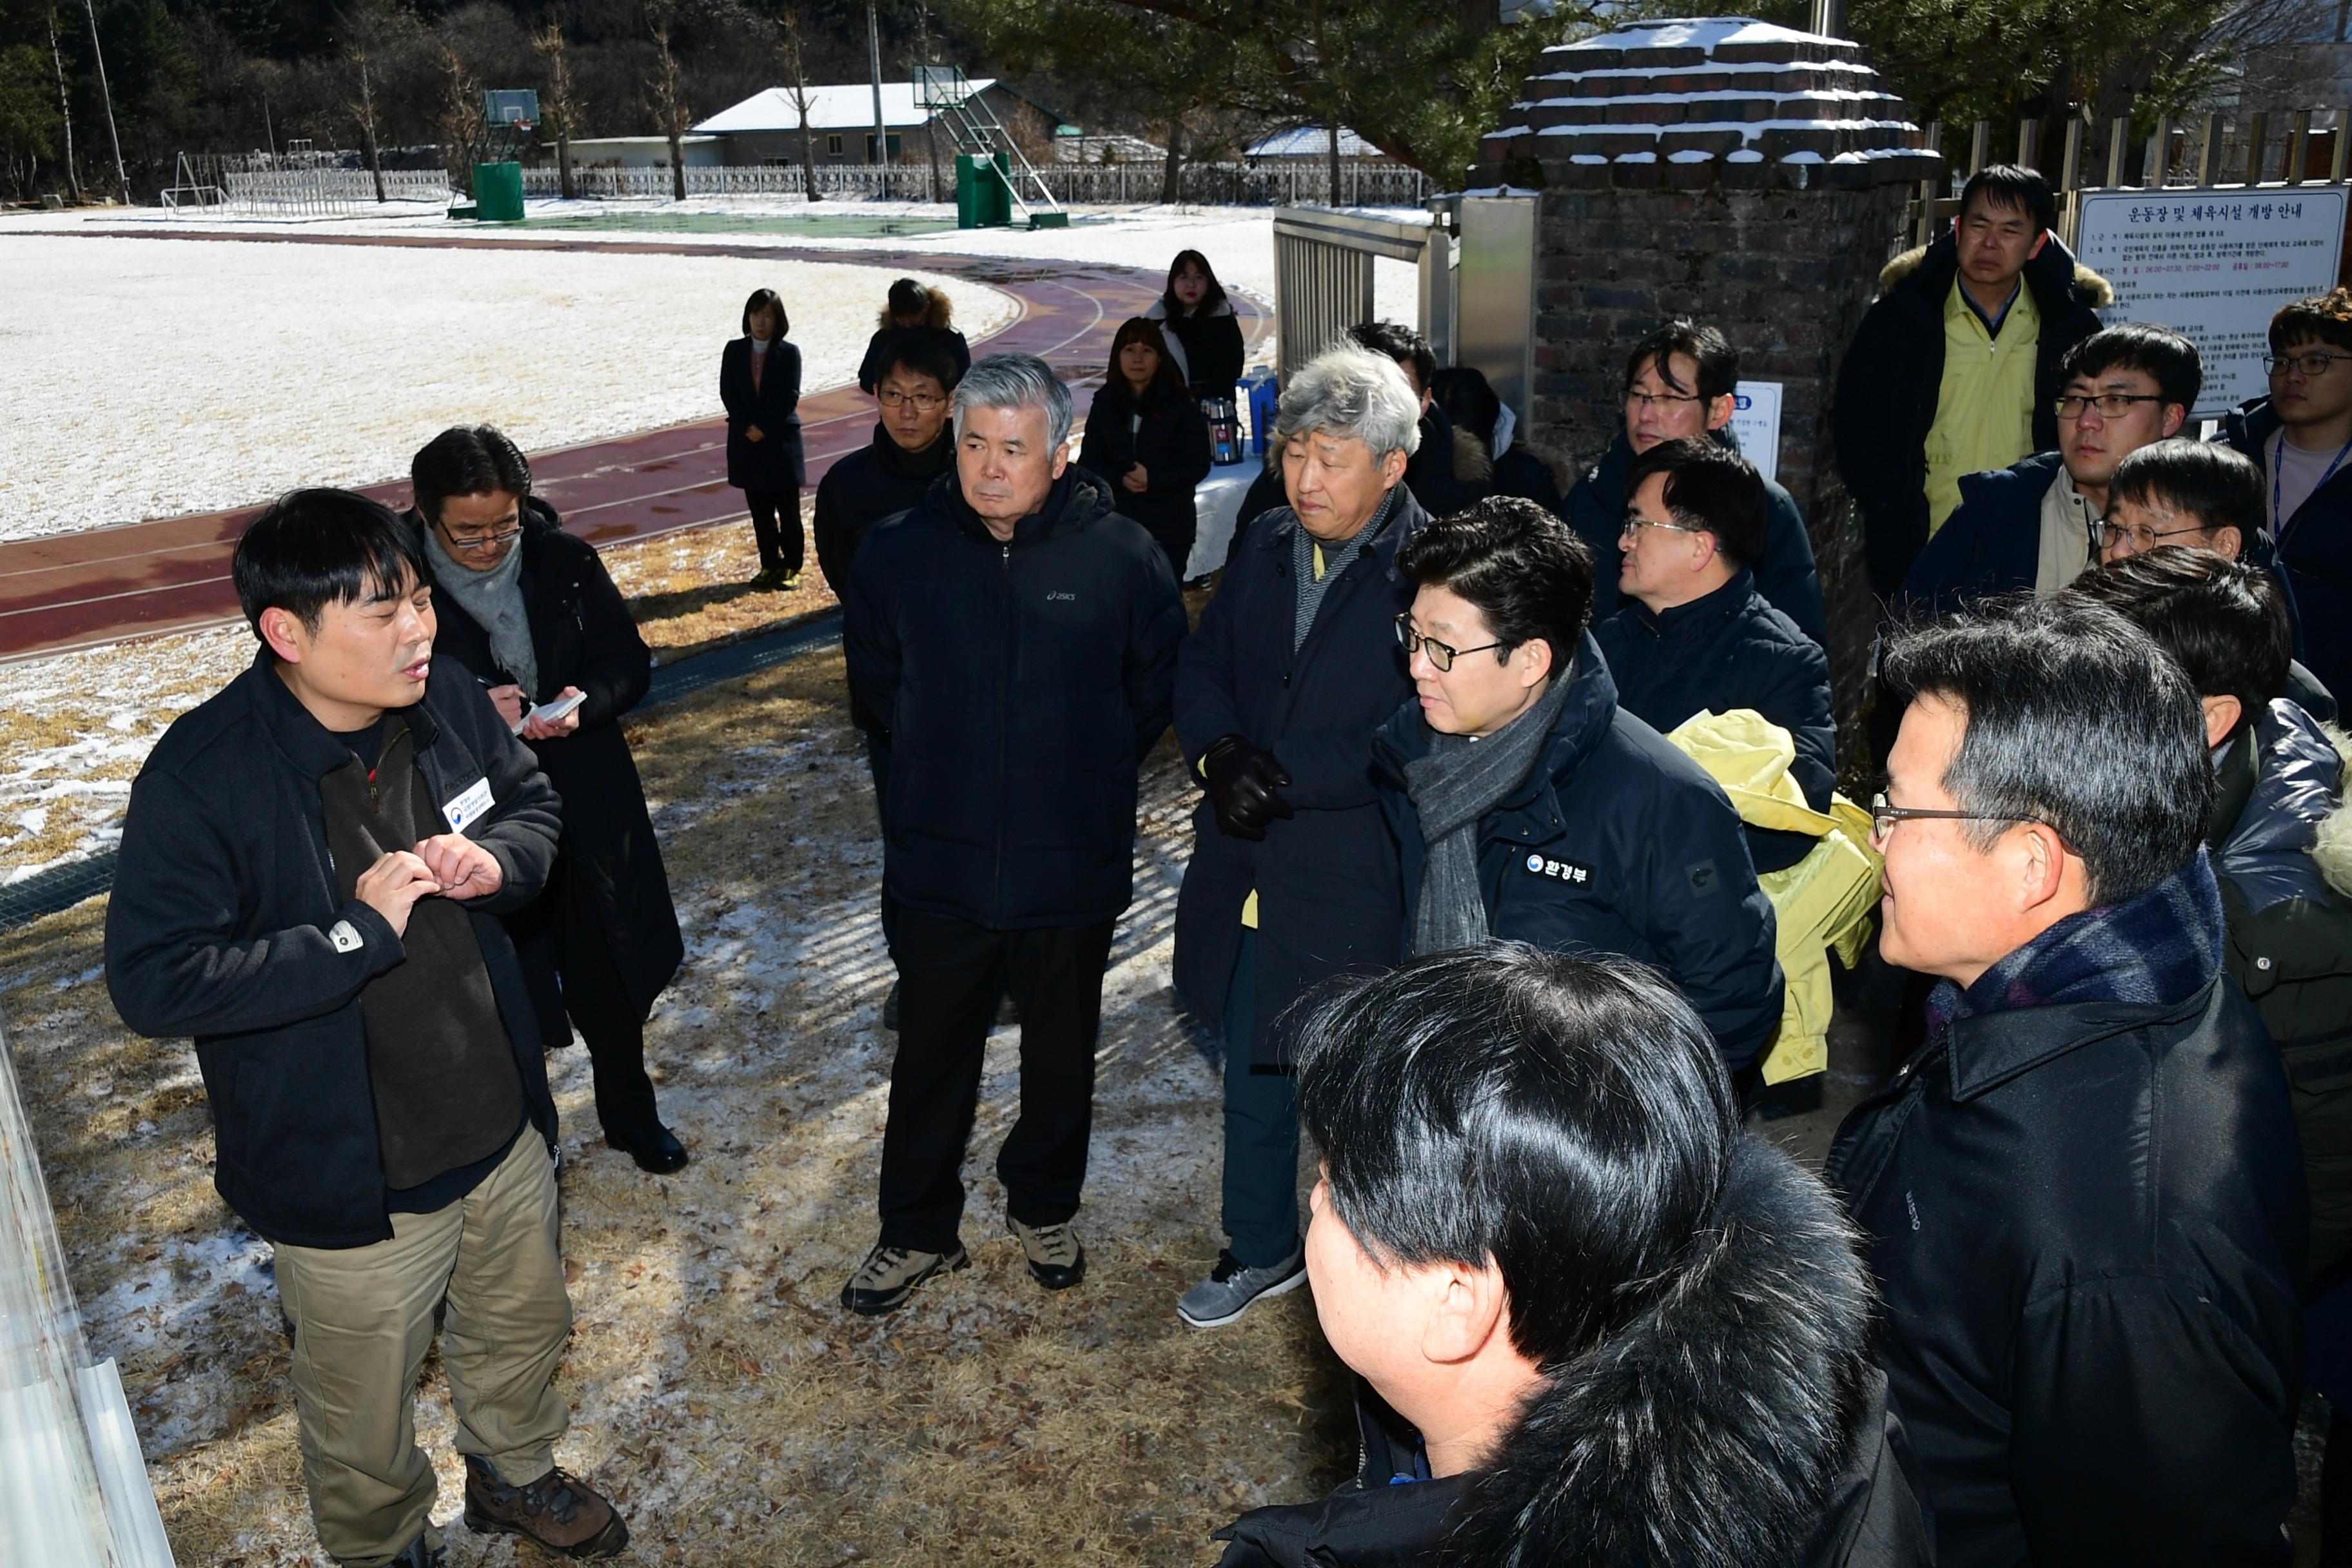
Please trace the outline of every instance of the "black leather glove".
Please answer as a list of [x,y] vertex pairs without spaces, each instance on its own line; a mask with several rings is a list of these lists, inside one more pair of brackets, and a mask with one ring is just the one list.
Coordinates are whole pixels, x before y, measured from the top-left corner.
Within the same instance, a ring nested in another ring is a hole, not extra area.
[[1263,840],[1268,821],[1291,818],[1294,809],[1276,792],[1292,783],[1273,754],[1260,750],[1238,734],[1228,734],[1211,743],[1200,764],[1220,829],[1229,836],[1253,841]]

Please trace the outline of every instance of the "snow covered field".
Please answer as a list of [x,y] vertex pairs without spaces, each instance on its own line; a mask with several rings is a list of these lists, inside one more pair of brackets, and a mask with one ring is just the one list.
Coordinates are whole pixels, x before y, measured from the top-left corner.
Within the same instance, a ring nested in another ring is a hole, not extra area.
[[[180,243],[57,236],[12,223],[0,226],[0,363],[7,366],[8,461],[0,468],[0,540],[24,539],[154,517],[252,503],[298,484],[367,484],[404,474],[410,453],[438,430],[461,423],[497,423],[528,450],[570,445],[718,414],[717,359],[753,288],[774,287],[785,299],[809,391],[854,380],[888,274],[819,260],[282,244]],[[924,275],[948,290],[968,333],[991,331],[1013,318],[1016,302],[985,285]]]

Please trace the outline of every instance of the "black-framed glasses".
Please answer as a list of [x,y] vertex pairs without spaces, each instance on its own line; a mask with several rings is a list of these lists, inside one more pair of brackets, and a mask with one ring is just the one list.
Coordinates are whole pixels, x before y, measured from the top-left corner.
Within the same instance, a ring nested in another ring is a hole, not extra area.
[[2352,361],[2352,356],[2313,352],[2305,352],[2294,354],[2273,355],[2265,361],[2266,372],[2273,376],[2284,375],[2291,369],[2299,370],[2306,378],[2316,378],[2328,374],[2331,363]]
[[928,394],[905,394],[891,390],[885,390],[877,394],[877,399],[883,406],[890,408],[910,406],[920,412],[930,412],[940,407],[947,401],[944,397]]
[[1707,399],[1699,395],[1651,394],[1629,389],[1624,395],[1625,404],[1630,407],[1636,407],[1645,410],[1657,405],[1704,403]]
[[2185,534],[2203,535],[2208,531],[2202,525],[2189,525],[2159,531],[2144,526],[2123,525],[2105,519],[2095,519],[2088,525],[2094,549],[2104,550],[2110,542],[2127,543],[2135,552],[2145,552],[2152,550],[2164,541]]
[[[1897,807],[1889,804],[1886,794],[1882,791],[1873,795],[1869,807],[1874,838],[1883,841],[1890,837],[1895,826],[1905,820],[1948,820],[2006,822],[2013,824],[2032,824],[2048,827],[2055,835],[2056,829],[2038,817],[2011,814],[1992,814],[1947,809]],[[2059,835],[2061,846],[2072,852],[2072,847]]]
[[1506,646],[1500,642],[1494,642],[1475,647],[1457,649],[1417,633],[1411,626],[1411,617],[1408,614],[1399,614],[1394,623],[1399,644],[1409,659],[1417,651],[1426,651],[1434,668],[1441,672],[1450,671],[1455,659],[1465,654],[1492,650]]
[[481,536],[460,535],[450,532],[445,526],[442,531],[446,541],[455,551],[479,552],[488,550],[519,537],[523,530],[519,526],[507,531]]
[[2162,403],[2168,400],[2161,395],[2131,395],[2111,393],[2095,395],[2069,395],[2059,397],[2054,404],[2057,414],[2062,420],[2077,420],[2086,410],[2095,407],[2103,418],[2119,418],[2128,414],[2133,405],[2139,403]]

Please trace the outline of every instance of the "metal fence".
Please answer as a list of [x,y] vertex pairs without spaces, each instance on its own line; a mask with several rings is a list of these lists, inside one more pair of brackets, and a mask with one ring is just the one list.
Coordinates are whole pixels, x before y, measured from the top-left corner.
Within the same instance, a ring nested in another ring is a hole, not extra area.
[[[240,155],[183,155],[173,186],[163,194],[163,205],[174,212],[221,207],[267,216],[331,216],[373,209],[379,204],[376,178],[367,168],[349,166],[346,154],[255,154]],[[453,196],[450,182],[445,170],[386,170],[383,176],[383,195],[387,203],[446,205]]]
[[1359,216],[1325,208],[1279,210],[1275,216],[1278,375],[1286,383],[1293,371],[1340,339],[1347,330],[1375,316],[1374,259],[1383,258],[1413,263],[1418,268],[1419,327],[1441,363],[1454,363],[1456,252],[1452,233],[1443,226]]
[[[1178,198],[1189,205],[1419,206],[1431,189],[1425,174],[1406,164],[1342,163],[1338,204],[1331,201],[1328,166],[1187,164],[1180,169]],[[1044,164],[1036,174],[1055,200],[1064,205],[1122,205],[1160,201],[1165,173],[1157,163],[1124,163],[1091,165]],[[936,188],[929,164],[916,163],[893,165],[816,164],[817,191],[824,196],[851,198],[878,196],[887,174],[889,192],[901,199],[951,200],[952,170],[942,169]],[[804,189],[803,169],[795,163],[767,166],[688,166],[685,171],[688,195],[801,195]],[[574,167],[574,192],[582,197],[669,199],[675,192],[670,168]],[[560,194],[560,174],[553,165],[524,169],[524,194],[538,198]]]

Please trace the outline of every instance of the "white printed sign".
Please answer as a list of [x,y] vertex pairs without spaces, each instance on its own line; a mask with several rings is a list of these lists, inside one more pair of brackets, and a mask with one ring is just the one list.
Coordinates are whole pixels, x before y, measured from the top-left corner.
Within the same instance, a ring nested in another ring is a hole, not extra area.
[[1735,411],[1729,424],[1742,454],[1769,480],[1776,479],[1781,418],[1782,384],[1744,381],[1735,384]]
[[2195,343],[2203,360],[2204,389],[2193,417],[2217,417],[2248,399],[2267,395],[2268,323],[2281,305],[2336,288],[2346,226],[2346,188],[2279,186],[2248,191],[2213,189],[2101,193],[2082,197],[2077,258],[2114,285],[2117,301],[2100,314],[2107,325],[2136,321],[2172,327]]

